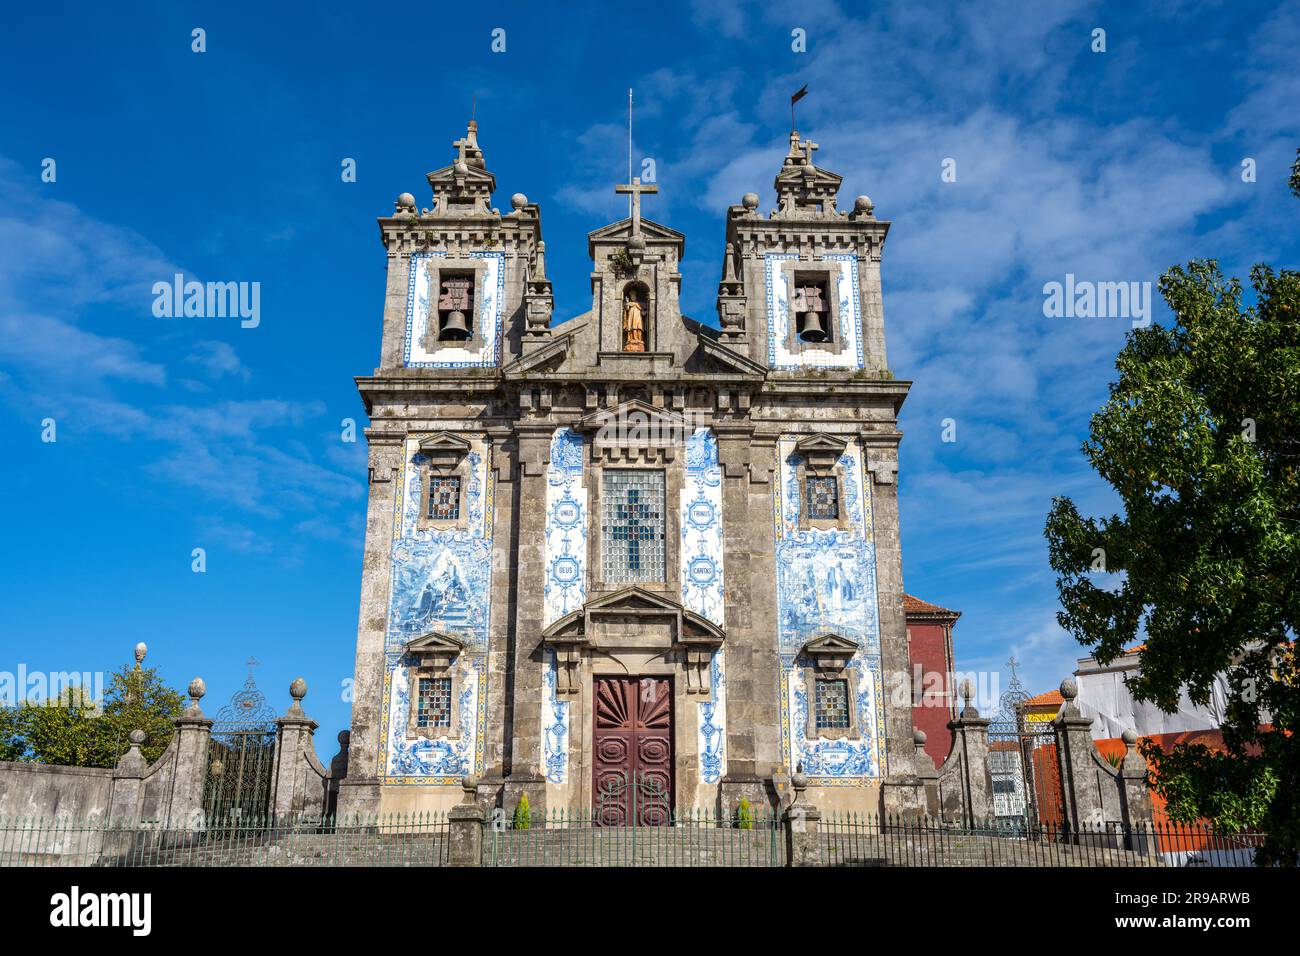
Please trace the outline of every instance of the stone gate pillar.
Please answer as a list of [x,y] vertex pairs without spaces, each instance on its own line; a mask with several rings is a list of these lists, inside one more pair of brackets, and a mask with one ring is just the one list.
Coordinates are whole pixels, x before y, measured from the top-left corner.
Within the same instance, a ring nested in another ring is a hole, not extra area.
[[1055,732],[1061,791],[1063,819],[1067,827],[1076,835],[1087,832],[1096,832],[1103,828],[1105,819],[1101,793],[1094,765],[1099,760],[1091,734],[1092,719],[1083,715],[1075,702],[1078,691],[1077,682],[1072,678],[1065,678],[1059,687],[1064,703],[1051,723]]
[[970,681],[964,680],[961,687],[964,705],[958,717],[948,723],[948,727],[953,733],[953,746],[960,760],[960,766],[963,815],[969,824],[981,824],[993,817],[992,783],[988,765],[988,729],[991,719],[981,717],[972,702],[974,689]]
[[290,691],[293,702],[286,714],[276,720],[276,746],[272,782],[271,813],[276,820],[287,822],[297,815],[320,811],[325,797],[323,776],[312,767],[315,760],[313,737],[318,724],[306,715],[300,703],[307,692],[306,682],[300,677],[291,682]]
[[172,770],[174,777],[167,823],[170,828],[202,828],[204,817],[203,803],[206,781],[208,751],[212,721],[202,713],[199,702],[206,692],[206,686],[202,679],[194,678],[189,685],[190,705],[175,722],[175,756]]

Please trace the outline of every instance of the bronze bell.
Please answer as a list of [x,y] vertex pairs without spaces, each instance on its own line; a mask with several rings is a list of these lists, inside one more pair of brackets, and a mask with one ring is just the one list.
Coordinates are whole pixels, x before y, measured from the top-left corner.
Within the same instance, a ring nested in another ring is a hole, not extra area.
[[459,310],[452,310],[448,315],[442,327],[440,338],[446,340],[463,340],[470,337],[470,333],[466,323],[464,311]]
[[803,321],[800,333],[800,338],[805,341],[819,343],[827,340],[827,336],[820,319],[818,312],[814,311],[803,312]]

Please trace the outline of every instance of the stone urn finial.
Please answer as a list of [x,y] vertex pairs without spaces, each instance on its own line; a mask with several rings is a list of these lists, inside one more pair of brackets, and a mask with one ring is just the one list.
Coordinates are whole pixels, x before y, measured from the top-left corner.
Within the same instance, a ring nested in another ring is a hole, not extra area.
[[200,677],[196,677],[188,684],[188,691],[190,698],[190,703],[186,712],[187,716],[202,716],[202,714],[199,702],[206,693],[206,684]]
[[462,803],[466,805],[477,805],[477,794],[479,783],[479,778],[475,775],[469,774],[462,777],[462,784],[463,794]]
[[140,747],[145,741],[147,736],[143,730],[139,729],[133,729],[128,735],[128,739],[132,747]]
[[134,656],[137,669],[140,668],[147,653],[147,645],[143,642],[139,642],[135,645],[134,652]]
[[1059,691],[1066,702],[1071,702],[1077,697],[1078,691],[1077,681],[1072,677],[1067,677],[1060,684]]
[[1138,736],[1132,728],[1123,731],[1121,738],[1128,751],[1132,752],[1135,748],[1138,740]]

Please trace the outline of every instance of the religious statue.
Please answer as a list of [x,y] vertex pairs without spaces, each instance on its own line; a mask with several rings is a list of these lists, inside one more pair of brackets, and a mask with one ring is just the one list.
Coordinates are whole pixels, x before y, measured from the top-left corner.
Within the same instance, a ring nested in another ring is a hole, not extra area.
[[642,352],[646,351],[644,339],[644,324],[641,304],[636,297],[633,291],[629,290],[625,298],[623,323],[624,341],[624,351],[635,352]]

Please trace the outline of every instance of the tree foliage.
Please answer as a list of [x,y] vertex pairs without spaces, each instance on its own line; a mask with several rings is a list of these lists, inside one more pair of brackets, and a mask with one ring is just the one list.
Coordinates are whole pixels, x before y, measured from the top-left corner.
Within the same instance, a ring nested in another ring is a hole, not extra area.
[[112,675],[102,701],[95,701],[79,685],[62,689],[52,701],[26,701],[0,712],[0,759],[23,760],[48,764],[112,768],[129,745],[128,736],[131,730],[143,730],[147,737],[140,751],[148,762],[156,761],[165,749],[173,731],[173,722],[182,712],[182,695],[165,684],[154,668],[141,669],[128,665]]
[[[1300,835],[1300,682],[1294,650],[1300,601],[1300,273],[1257,266],[1250,275],[1256,302],[1244,307],[1241,282],[1224,277],[1213,260],[1170,269],[1160,280],[1161,292],[1176,317],[1172,326],[1134,329],[1115,362],[1119,375],[1082,448],[1095,469],[1117,491],[1124,513],[1100,518],[1083,518],[1070,498],[1055,498],[1045,530],[1062,606],[1058,622],[1105,663],[1141,639],[1140,674],[1128,682],[1136,698],[1173,712],[1184,687],[1194,703],[1206,704],[1217,674],[1226,674],[1231,693],[1222,730],[1227,752],[1180,746],[1167,754],[1145,741],[1142,751],[1155,766],[1154,784],[1176,819],[1208,818],[1225,829],[1255,826],[1270,833],[1262,859],[1296,864]],[[1112,578],[1097,576],[1098,559]]]

